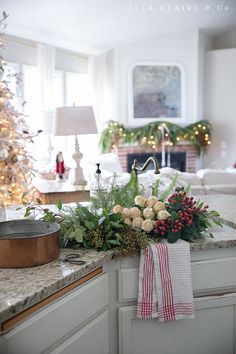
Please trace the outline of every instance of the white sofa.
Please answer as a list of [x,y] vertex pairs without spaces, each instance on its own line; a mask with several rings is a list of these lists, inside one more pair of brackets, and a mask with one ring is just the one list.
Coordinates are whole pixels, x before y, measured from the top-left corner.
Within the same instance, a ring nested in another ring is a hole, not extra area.
[[197,171],[197,176],[201,178],[201,181],[203,189],[205,194],[235,194],[236,196],[236,169],[219,170],[213,169],[204,169]]

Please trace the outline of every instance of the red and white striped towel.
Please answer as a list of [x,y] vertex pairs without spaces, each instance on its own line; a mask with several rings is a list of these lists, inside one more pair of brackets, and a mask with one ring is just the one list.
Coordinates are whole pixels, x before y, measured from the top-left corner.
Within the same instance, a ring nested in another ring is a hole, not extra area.
[[190,259],[190,248],[189,243],[179,239],[175,244],[168,243],[165,239],[163,241],[153,244],[142,252],[140,260],[139,277],[139,288],[137,310],[137,317],[143,319],[148,319],[157,318],[162,322],[171,321],[186,318],[194,319],[194,311],[192,287]]

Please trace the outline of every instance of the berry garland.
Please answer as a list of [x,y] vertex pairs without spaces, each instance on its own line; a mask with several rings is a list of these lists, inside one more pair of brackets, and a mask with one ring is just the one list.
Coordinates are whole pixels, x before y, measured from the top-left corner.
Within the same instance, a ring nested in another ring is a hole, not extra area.
[[171,144],[170,145],[173,149],[179,141],[187,141],[193,146],[197,154],[200,155],[202,151],[205,152],[211,143],[211,126],[209,122],[205,120],[201,120],[185,127],[181,127],[170,122],[160,121],[153,122],[141,127],[131,128],[126,128],[121,124],[115,121],[109,121],[107,127],[102,131],[100,139],[100,145],[103,152],[109,152],[116,148],[120,143],[125,144],[136,144],[155,149],[161,144],[162,138],[161,128],[162,124],[165,124],[169,131],[169,135],[165,133],[165,145]]

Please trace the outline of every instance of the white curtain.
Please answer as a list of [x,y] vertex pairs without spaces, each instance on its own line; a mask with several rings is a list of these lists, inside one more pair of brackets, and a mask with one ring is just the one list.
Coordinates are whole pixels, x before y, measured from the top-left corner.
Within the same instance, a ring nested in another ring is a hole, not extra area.
[[[51,137],[53,124],[53,113],[54,109],[53,102],[53,81],[55,66],[55,48],[44,44],[38,44],[37,51],[37,63],[39,82],[39,94],[40,110],[38,113],[38,119],[36,119],[35,126],[36,129],[42,129],[43,131],[37,139],[37,144],[39,148],[39,156],[36,156],[38,163],[38,167],[40,170],[47,169],[52,165],[52,156],[53,150],[51,141]],[[42,155],[42,146],[46,147]]]
[[92,82],[93,92],[93,103],[98,129],[100,132],[104,127],[104,123],[111,119],[115,119],[114,114],[114,79],[113,75],[114,71],[112,54],[113,53],[109,52],[102,55],[92,57],[90,61],[90,73]]
[[41,91],[40,98],[42,111],[51,111],[54,109],[53,104],[53,78],[55,67],[55,48],[44,44],[38,44],[38,59],[37,61],[40,80],[40,93]]

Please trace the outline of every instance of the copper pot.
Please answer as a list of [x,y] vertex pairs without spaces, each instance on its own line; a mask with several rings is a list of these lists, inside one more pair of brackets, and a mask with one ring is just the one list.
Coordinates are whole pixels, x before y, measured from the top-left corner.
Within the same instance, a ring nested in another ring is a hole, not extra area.
[[13,220],[0,223],[0,267],[5,268],[21,268],[42,265],[50,262],[58,258],[60,246],[59,237],[59,230],[60,226],[56,223],[52,223],[39,220]]

